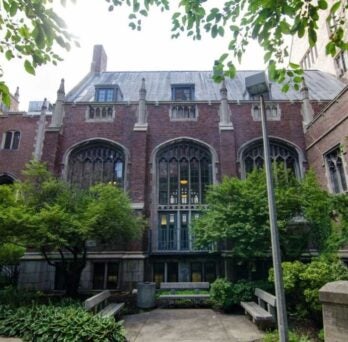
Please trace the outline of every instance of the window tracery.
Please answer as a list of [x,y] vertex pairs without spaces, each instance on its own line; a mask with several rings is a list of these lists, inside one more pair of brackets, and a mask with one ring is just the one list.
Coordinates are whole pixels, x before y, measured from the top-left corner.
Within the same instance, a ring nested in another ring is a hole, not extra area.
[[108,183],[117,185],[123,188],[124,184],[124,173],[125,157],[123,151],[118,147],[110,143],[94,141],[95,142],[89,142],[73,150],[70,155],[68,165],[68,180],[72,183],[85,188],[98,183]]

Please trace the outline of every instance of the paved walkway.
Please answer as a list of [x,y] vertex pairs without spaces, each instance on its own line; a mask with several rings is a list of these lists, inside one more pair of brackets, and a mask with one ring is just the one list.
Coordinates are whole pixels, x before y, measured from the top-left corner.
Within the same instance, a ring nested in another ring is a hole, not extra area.
[[180,342],[209,342],[213,341],[218,342],[241,342],[262,341],[263,333],[258,330],[254,324],[242,315],[225,315],[214,311],[210,309],[158,309],[148,312],[135,315],[123,316],[129,342],[167,342],[171,341]]

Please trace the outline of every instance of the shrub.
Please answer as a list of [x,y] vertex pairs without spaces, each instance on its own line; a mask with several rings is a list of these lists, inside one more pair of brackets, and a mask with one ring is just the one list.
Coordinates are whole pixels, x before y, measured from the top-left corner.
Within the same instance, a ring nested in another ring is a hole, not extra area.
[[87,312],[77,304],[67,304],[66,306],[38,305],[14,308],[9,306],[0,305],[0,335],[10,337],[20,337],[25,341],[38,341],[36,342],[57,341],[82,342],[86,341],[97,342],[101,341],[126,342],[124,329],[121,323],[117,322],[112,318],[107,319]]
[[[321,256],[320,258],[314,259],[310,264],[304,264],[298,261],[292,262],[286,262],[282,263],[284,282],[284,286],[287,299],[287,306],[290,313],[294,314],[296,318],[300,318],[308,316],[319,321],[321,320],[321,305],[319,301],[319,289],[324,285],[329,282],[348,279],[348,268],[336,257]],[[269,280],[273,281],[274,278],[273,269],[270,269]]]
[[39,291],[27,290],[21,289],[19,290],[12,286],[9,286],[0,291],[0,303],[3,305],[9,305],[13,307],[17,307],[21,306],[30,305],[37,303],[41,303],[45,299],[43,293]]
[[238,304],[242,301],[250,301],[253,297],[254,291],[256,287],[268,288],[269,287],[265,282],[255,281],[240,280],[234,283],[232,283],[222,278],[218,278],[211,286],[210,294],[213,302],[216,307],[225,311],[231,310],[234,306]]
[[[289,333],[288,338],[289,336],[288,342],[310,342],[310,340],[308,336],[299,334],[295,332],[291,331],[289,331]],[[279,340],[279,338],[278,331],[272,331],[274,332],[270,332],[265,335],[263,341],[266,342],[278,342]]]

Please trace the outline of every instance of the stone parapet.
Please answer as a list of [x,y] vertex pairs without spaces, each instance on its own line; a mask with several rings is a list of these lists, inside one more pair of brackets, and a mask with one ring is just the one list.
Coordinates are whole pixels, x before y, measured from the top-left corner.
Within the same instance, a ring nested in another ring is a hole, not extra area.
[[342,342],[347,341],[348,331],[348,281],[337,281],[335,282],[328,283],[321,288],[319,292],[319,298],[323,305],[323,317],[325,340],[327,342]]

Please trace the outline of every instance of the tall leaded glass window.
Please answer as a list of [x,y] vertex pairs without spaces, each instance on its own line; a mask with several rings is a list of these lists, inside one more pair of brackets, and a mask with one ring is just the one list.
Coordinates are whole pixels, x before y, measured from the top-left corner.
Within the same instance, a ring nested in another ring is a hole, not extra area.
[[334,149],[325,155],[326,166],[327,166],[329,176],[330,184],[332,192],[336,193],[340,193],[346,191],[347,191],[347,185],[343,162],[341,152],[339,146]]
[[210,151],[206,148],[198,144],[191,142],[178,142],[170,145],[160,150],[157,156],[158,192],[158,220],[159,224],[158,237],[158,248],[161,250],[189,250],[193,248],[192,241],[192,237],[190,233],[190,223],[195,214],[205,202],[206,187],[212,183],[212,160]]
[[[281,167],[292,172],[296,177],[300,177],[298,154],[294,148],[283,143],[270,140],[270,154],[272,165],[276,164]],[[258,141],[249,145],[243,152],[242,157],[242,161],[245,173],[249,173],[253,170],[262,168],[264,164],[263,144],[262,141]]]
[[94,184],[101,183],[109,183],[124,187],[124,173],[125,157],[122,149],[110,143],[99,141],[93,141],[82,144],[71,152],[68,163],[68,178],[70,182],[79,186],[86,188]]

